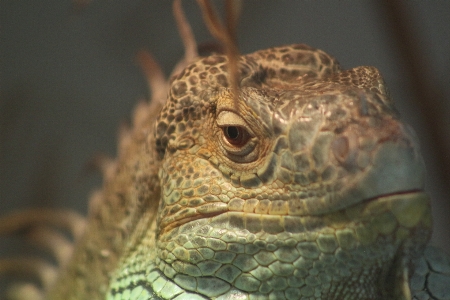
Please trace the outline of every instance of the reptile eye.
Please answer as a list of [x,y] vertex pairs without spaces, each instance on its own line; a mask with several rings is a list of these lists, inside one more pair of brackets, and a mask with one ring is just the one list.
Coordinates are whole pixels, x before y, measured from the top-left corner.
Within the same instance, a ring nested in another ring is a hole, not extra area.
[[250,138],[250,136],[248,132],[243,128],[239,126],[226,126],[222,128],[224,135],[224,136],[228,143],[235,146],[240,147],[246,144]]
[[221,111],[218,115],[216,120],[219,131],[218,130],[219,145],[225,155],[232,161],[242,163],[248,163],[254,161],[258,156],[257,146],[258,144],[258,139],[253,132],[251,128],[246,121],[246,120],[236,113],[229,111]]

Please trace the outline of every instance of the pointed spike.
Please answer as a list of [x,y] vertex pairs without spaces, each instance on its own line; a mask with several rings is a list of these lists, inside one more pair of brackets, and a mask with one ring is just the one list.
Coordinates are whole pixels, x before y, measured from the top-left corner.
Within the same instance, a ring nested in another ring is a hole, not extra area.
[[84,168],[88,171],[89,171],[93,170],[97,172],[101,172],[102,176],[106,179],[111,177],[114,172],[115,168],[115,160],[111,157],[105,154],[101,153],[97,153],[89,160]]
[[173,3],[173,12],[178,29],[180,35],[184,45],[185,51],[184,59],[187,64],[195,59],[198,55],[197,48],[197,44],[193,33],[190,25],[186,18],[181,4],[181,0],[175,0]]
[[44,300],[44,292],[37,287],[36,285],[29,283],[17,283],[7,288],[6,298],[12,300]]
[[42,226],[35,228],[29,232],[26,237],[39,247],[51,253],[58,263],[59,267],[64,267],[71,256],[73,251],[73,244],[63,235],[59,232],[51,228]]
[[75,212],[67,210],[47,209],[30,209],[28,210],[14,212],[0,218],[0,235],[9,235],[14,234],[17,232],[34,226],[46,224],[69,231],[76,240],[78,238],[83,234],[85,226],[85,220],[82,216]]
[[149,115],[149,104],[144,100],[140,100],[137,104],[134,109],[133,116],[133,127],[134,129],[143,127],[148,121]]
[[89,198],[88,209],[88,215],[97,215],[101,206],[103,202],[104,196],[103,198],[103,193],[101,189],[97,189],[92,192]]
[[26,258],[22,257],[20,258],[16,258],[0,259],[0,274],[14,274],[20,276],[27,276],[25,277],[33,276],[38,279],[42,286],[44,290],[48,290],[51,285],[55,282],[58,273],[58,269],[44,260],[37,258]]
[[150,53],[144,50],[141,50],[135,55],[139,65],[143,71],[147,78],[148,83],[152,93],[151,102],[151,106],[156,102],[162,104],[165,102],[167,94],[167,88],[168,84],[163,73],[162,69]]
[[120,157],[122,153],[126,152],[126,151],[129,147],[129,146],[132,142],[132,130],[128,122],[122,121],[119,126],[118,137],[119,135],[118,142],[118,156]]
[[182,71],[187,65],[193,61],[198,57],[198,53],[197,44],[191,27],[185,16],[181,3],[181,0],[175,0],[173,3],[173,12],[174,16],[178,29],[181,38],[184,46],[185,52],[183,59],[177,63],[172,72],[170,78],[176,75]]

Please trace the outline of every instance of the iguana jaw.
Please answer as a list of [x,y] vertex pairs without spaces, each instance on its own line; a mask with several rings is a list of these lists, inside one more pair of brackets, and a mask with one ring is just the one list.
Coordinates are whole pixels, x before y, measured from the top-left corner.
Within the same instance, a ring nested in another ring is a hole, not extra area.
[[[385,210],[389,210],[400,202],[402,208],[395,209],[395,214],[397,218],[402,218],[403,213],[407,214],[411,219],[407,222],[416,224],[422,218],[429,218],[423,210],[429,203],[428,197],[422,190],[416,189],[417,190],[400,191],[365,199],[362,199],[355,204],[344,208],[340,210],[320,215],[301,215],[279,214],[263,214],[249,211],[235,210],[230,210],[224,205],[218,204],[213,212],[213,206],[209,206],[209,212],[201,213],[177,220],[160,229],[160,234],[164,234],[173,229],[188,224],[195,224],[196,221],[204,219],[211,223],[225,228],[232,227],[237,230],[247,230],[251,233],[257,233],[261,231],[268,233],[276,233],[285,232],[296,233],[313,230],[310,225],[305,227],[305,224],[316,224],[318,230],[327,223],[317,222],[317,220],[324,219],[334,219],[336,215],[345,214],[350,211],[356,211],[360,210],[364,207],[369,207],[384,205],[388,205]],[[363,221],[369,217],[376,218],[376,214],[372,213],[368,216],[362,215],[352,221]],[[406,201],[411,201],[411,203],[403,203]]]
[[[388,278],[387,273],[400,271],[406,267],[400,263],[401,270],[393,266],[392,262],[397,255],[414,256],[428,241],[431,230],[431,216],[428,197],[421,191],[406,193],[402,193],[370,199],[341,210],[319,216],[303,216],[267,215],[239,212],[226,212],[211,217],[195,219],[161,234],[157,242],[159,270],[174,270],[174,282],[190,291],[189,282],[195,278],[212,281],[226,290],[230,284],[245,293],[251,294],[257,289],[264,289],[264,278],[270,274],[272,280],[288,281],[291,276],[298,276],[294,279],[301,283],[308,278],[308,272],[321,274],[325,279],[329,272],[319,267],[329,262],[339,275],[332,284],[336,286],[348,286],[355,272],[362,275],[358,278],[371,296],[366,299],[379,299],[379,284],[386,284],[389,288],[393,285],[389,282],[377,283],[373,277],[364,275],[375,273]],[[403,285],[399,282],[393,289]],[[226,270],[234,270],[230,275]],[[250,278],[248,283],[244,278]]]

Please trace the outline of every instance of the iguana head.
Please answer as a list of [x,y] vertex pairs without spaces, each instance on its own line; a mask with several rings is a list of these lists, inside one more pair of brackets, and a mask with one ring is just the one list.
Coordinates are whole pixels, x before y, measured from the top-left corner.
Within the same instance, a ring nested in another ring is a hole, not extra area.
[[[159,175],[161,182],[161,197],[158,215],[157,244],[157,265],[166,277],[184,289],[210,297],[233,293],[270,295],[282,292],[286,297],[314,296],[337,299],[342,295],[354,295],[358,299],[375,299],[387,291],[404,294],[403,285],[409,268],[395,259],[401,251],[404,257],[421,248],[427,241],[431,226],[428,199],[423,193],[424,167],[414,132],[399,120],[378,70],[372,67],[361,67],[342,71],[334,58],[319,50],[303,45],[292,45],[259,51],[239,58],[238,91],[230,88],[226,56],[216,55],[204,58],[188,66],[172,80],[169,97],[155,125],[156,148],[162,163]],[[388,274],[401,279],[388,281]]]

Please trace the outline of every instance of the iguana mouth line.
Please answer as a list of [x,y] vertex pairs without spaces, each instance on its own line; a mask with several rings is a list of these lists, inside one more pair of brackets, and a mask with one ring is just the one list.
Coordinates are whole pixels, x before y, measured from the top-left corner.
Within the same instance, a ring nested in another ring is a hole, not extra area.
[[383,194],[365,199],[358,203],[363,203],[373,201],[377,199],[394,196],[405,195],[413,194],[418,193],[422,193],[424,192],[423,189],[409,189],[411,190],[406,190],[395,192]]
[[160,236],[161,235],[173,229],[181,226],[190,222],[203,219],[212,218],[219,215],[229,212],[229,210],[225,210],[225,211],[211,213],[203,214],[197,214],[189,217],[183,218],[174,222],[170,223],[165,226],[161,226],[159,232]]
[[244,219],[246,215],[247,216],[266,216],[274,218],[279,217],[279,218],[286,217],[300,218],[313,217],[319,217],[324,216],[328,214],[334,213],[341,210],[345,210],[360,204],[375,201],[380,199],[394,196],[409,195],[419,193],[423,193],[423,189],[414,189],[410,190],[407,190],[383,194],[358,201],[357,203],[331,211],[325,213],[315,214],[278,214],[260,213],[241,211],[233,210],[229,210],[227,206],[220,206],[216,211],[205,213],[197,213],[192,215],[188,217],[184,217],[176,220],[172,222],[166,222],[166,224],[161,225],[159,231],[160,235],[170,231],[176,228],[191,222],[203,219],[211,219],[217,216],[227,213],[232,213],[243,216]]

